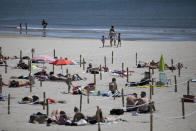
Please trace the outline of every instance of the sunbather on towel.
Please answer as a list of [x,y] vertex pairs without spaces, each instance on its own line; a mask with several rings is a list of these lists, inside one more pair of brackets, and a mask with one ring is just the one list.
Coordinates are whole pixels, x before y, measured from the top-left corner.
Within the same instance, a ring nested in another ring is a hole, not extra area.
[[25,81],[19,81],[13,80],[8,83],[10,84],[5,84],[10,86],[8,87],[18,87],[29,86],[30,84],[30,82],[29,81],[23,82]]

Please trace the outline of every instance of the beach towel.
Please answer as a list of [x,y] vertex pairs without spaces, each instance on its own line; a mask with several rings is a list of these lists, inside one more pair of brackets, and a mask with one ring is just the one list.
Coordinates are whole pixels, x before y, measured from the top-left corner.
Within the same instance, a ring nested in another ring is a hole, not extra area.
[[[150,88],[150,85],[146,85],[142,86],[137,86],[135,87],[146,88]],[[153,88],[165,88],[167,86],[153,86]]]

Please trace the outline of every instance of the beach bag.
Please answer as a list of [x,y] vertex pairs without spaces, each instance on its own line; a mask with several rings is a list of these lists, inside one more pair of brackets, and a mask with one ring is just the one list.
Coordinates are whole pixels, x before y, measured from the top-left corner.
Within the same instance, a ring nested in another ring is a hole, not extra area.
[[113,115],[120,115],[124,114],[124,110],[122,109],[112,109],[111,111],[110,109],[110,114]]

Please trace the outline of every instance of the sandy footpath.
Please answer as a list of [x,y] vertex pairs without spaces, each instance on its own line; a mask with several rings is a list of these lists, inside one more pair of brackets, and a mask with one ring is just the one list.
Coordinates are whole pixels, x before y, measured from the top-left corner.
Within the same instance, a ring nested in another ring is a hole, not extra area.
[[[159,61],[161,54],[164,56],[165,62],[169,65],[171,65],[171,59],[173,59],[175,65],[179,62],[183,63],[184,67],[181,71],[181,77],[178,77],[178,70],[172,72],[168,70],[165,71],[169,80],[171,78],[172,85],[166,88],[158,88],[154,89],[154,94],[152,98],[155,103],[157,111],[153,114],[154,123],[153,127],[154,131],[196,131],[196,103],[185,103],[185,114],[187,115],[186,119],[179,118],[182,116],[181,106],[182,107],[180,100],[184,93],[186,95],[187,80],[192,79],[196,79],[196,42],[194,41],[179,42],[171,41],[122,41],[122,47],[109,47],[109,41],[106,39],[106,47],[102,48],[101,40],[95,39],[71,39],[39,37],[6,35],[0,35],[0,44],[4,56],[19,56],[21,49],[24,56],[31,56],[31,49],[35,48],[35,56],[42,55],[46,55],[53,56],[53,50],[56,49],[56,56],[66,58],[78,62],[81,54],[87,63],[85,66],[86,69],[88,63],[92,63],[93,67],[98,67],[100,64],[104,66],[104,56],[106,56],[107,61],[107,65],[111,71],[115,70],[121,70],[122,62],[124,62],[124,66],[135,72],[129,77],[129,81],[140,81],[144,76],[143,72],[148,71],[148,68],[144,68],[140,69],[136,68],[135,55],[137,51],[138,57],[138,61],[150,62],[152,60]],[[63,130],[76,131],[97,131],[97,125],[91,125],[74,127],[54,125],[48,127],[44,124],[34,124],[28,123],[29,117],[32,114],[38,112],[46,113],[40,105],[17,104],[23,97],[36,94],[42,100],[44,91],[46,92],[46,96],[59,100],[66,100],[66,104],[50,104],[50,112],[54,109],[59,108],[67,113],[67,115],[73,117],[74,114],[73,109],[75,105],[79,107],[80,95],[64,94],[61,92],[67,92],[67,85],[62,82],[44,82],[42,87],[37,79],[31,94],[29,88],[24,87],[20,88],[11,88],[3,87],[3,93],[6,94],[11,93],[11,114],[7,115],[7,101],[0,101],[0,130],[13,131],[39,130],[42,131],[59,131]],[[150,130],[150,114],[139,114],[138,116],[134,116],[130,113],[124,113],[120,118],[127,120],[127,122],[121,122],[110,124],[101,125],[101,131],[131,131],[146,131]],[[111,97],[90,96],[90,104],[87,104],[87,97],[83,96],[82,112],[87,115],[94,115],[98,105],[102,110],[105,116],[110,116],[109,111],[114,108],[123,108],[122,105],[121,97],[115,100]],[[149,88],[125,87],[126,79],[118,76],[112,76],[111,72],[103,73],[103,78],[101,81],[99,75],[96,76],[96,89],[102,91],[108,91],[108,84],[113,77],[117,78],[118,90],[124,89],[125,94],[130,94],[135,92],[139,94],[142,91],[146,91],[149,97]],[[0,65],[0,73],[3,77],[3,81],[7,83],[10,79],[11,76],[28,75],[29,70],[13,69],[17,64],[19,60],[8,60],[8,73],[5,75],[4,67]],[[94,81],[94,76],[91,74],[84,73],[83,68],[78,65],[67,65],[63,67],[63,73],[65,74],[67,68],[71,74],[77,73],[82,77],[86,77],[88,80],[72,82],[75,85],[79,85],[84,86]],[[196,95],[196,83],[190,82],[190,94]],[[178,88],[178,92],[174,92],[174,75],[177,75]],[[55,66],[55,74],[62,73],[61,66]],[[47,72],[52,71],[52,64],[45,64]],[[152,77],[158,80],[159,78],[159,73],[157,69]],[[112,65],[112,50],[114,53],[114,62]],[[33,73],[40,71],[40,69],[32,69]]]

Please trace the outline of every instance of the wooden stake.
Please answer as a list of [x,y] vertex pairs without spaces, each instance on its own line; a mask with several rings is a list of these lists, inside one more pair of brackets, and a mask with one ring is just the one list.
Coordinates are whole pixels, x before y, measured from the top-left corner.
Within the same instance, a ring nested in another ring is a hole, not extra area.
[[89,98],[89,88],[87,88],[87,101],[88,105],[90,101]]
[[102,68],[100,64],[100,80],[102,80]]
[[96,74],[94,74],[94,82],[96,86]]
[[20,59],[22,62],[22,50],[20,50]]
[[182,116],[184,120],[185,118],[185,111],[184,102],[184,98],[181,98],[182,106]]
[[104,61],[105,69],[107,65],[106,64],[106,56],[104,56]]
[[181,68],[179,66],[178,70],[178,74],[180,78],[181,71]]
[[177,82],[176,75],[174,76],[175,86],[175,92],[177,92]]
[[137,51],[136,53],[136,67],[137,65]]
[[29,60],[29,68],[30,74],[32,71],[32,62],[33,61]]
[[32,59],[34,56],[35,49],[33,47],[31,51],[32,55]]
[[190,93],[190,88],[189,90],[190,85],[190,81],[188,79],[187,84],[187,95],[191,94]]
[[82,110],[82,94],[80,94],[80,113]]
[[154,85],[153,87],[154,83],[154,78],[152,78],[152,95],[154,95]]
[[153,116],[152,107],[152,103],[150,103],[150,131],[153,131]]
[[152,74],[154,74],[154,68],[152,68]]
[[42,80],[40,78],[40,87],[42,87]]
[[82,62],[81,58],[82,60],[82,55],[80,55],[80,68],[81,66],[81,60]]
[[55,69],[55,68],[53,63],[53,74]]
[[43,110],[45,110],[46,100],[46,94],[47,93],[43,92]]
[[5,61],[5,74],[7,74],[7,68],[8,64],[7,66],[7,61]]
[[129,71],[127,66],[127,82],[129,82]]
[[0,47],[0,59],[2,60],[3,59],[2,52],[2,47]]
[[171,65],[172,69],[171,71],[173,72],[173,67],[174,69],[173,63],[173,59],[171,59],[171,63],[172,67]]
[[98,127],[98,131],[101,131],[100,122],[100,113],[99,106],[97,106],[97,113],[98,113],[97,117]]
[[53,53],[53,57],[55,58],[56,57],[55,50],[54,48]]
[[66,75],[68,75],[68,67],[66,70]]
[[149,65],[149,75],[151,79],[151,70],[150,72],[151,68]]
[[85,70],[85,61],[83,57],[83,70]]
[[116,89],[114,89],[114,94],[113,95],[115,101],[116,93]]
[[2,94],[2,87],[3,85],[2,82],[3,84],[2,79],[2,75],[0,75],[0,94]]
[[113,50],[112,52],[112,65],[113,63]]
[[47,109],[47,116],[49,116],[49,101],[50,100],[46,99]]
[[152,85],[150,83],[150,99],[152,99]]
[[123,87],[121,92],[122,94],[122,104],[124,108],[124,92]]
[[124,63],[122,61],[122,78],[124,74]]
[[10,114],[10,94],[8,94],[8,114]]
[[30,74],[29,78],[30,86],[30,92],[32,92],[32,76]]

